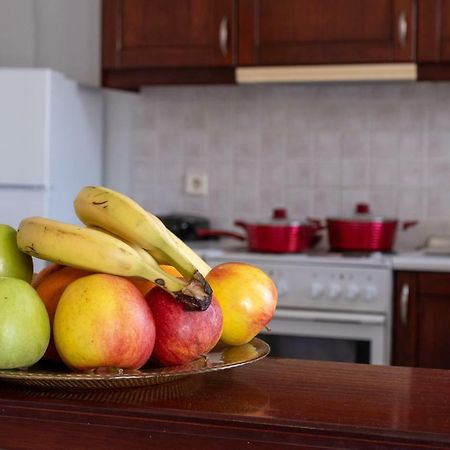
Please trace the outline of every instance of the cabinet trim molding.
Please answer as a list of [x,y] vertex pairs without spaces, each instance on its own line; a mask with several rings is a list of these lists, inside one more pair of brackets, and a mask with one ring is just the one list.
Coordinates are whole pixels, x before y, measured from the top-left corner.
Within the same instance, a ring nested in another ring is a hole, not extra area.
[[414,63],[391,63],[387,64],[354,64],[332,65],[286,66],[239,67],[236,70],[236,79],[237,83],[267,83],[290,82],[321,82],[344,81],[374,81],[417,80],[417,65]]

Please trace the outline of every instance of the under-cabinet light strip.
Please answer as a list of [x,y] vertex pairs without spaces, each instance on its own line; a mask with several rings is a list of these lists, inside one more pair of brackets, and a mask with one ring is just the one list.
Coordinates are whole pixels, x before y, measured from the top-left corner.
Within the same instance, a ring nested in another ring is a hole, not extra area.
[[407,80],[417,80],[417,65],[413,63],[393,63],[391,64],[362,64],[328,65],[288,66],[240,67],[236,69],[236,81],[239,83],[264,83],[287,82],[321,82],[344,81],[384,81]]

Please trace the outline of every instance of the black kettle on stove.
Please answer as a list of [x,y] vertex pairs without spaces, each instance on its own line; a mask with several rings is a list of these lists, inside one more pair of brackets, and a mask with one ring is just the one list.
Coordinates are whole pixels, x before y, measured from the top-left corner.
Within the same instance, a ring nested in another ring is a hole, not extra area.
[[159,216],[159,218],[167,228],[171,231],[178,237],[184,241],[195,241],[213,239],[217,239],[217,237],[206,237],[200,236],[197,232],[198,229],[208,229],[210,226],[210,221],[206,218],[194,215],[173,213],[168,215]]

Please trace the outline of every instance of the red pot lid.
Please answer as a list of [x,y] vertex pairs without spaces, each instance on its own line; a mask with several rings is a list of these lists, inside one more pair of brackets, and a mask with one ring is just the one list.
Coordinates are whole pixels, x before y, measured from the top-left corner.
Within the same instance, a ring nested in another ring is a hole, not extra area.
[[383,222],[392,222],[398,220],[394,218],[383,217],[382,215],[375,215],[371,213],[369,204],[365,203],[357,203],[355,207],[354,213],[352,216],[344,217],[329,217],[328,220],[339,221],[345,221],[374,222],[378,223]]
[[303,221],[295,219],[291,219],[289,216],[286,208],[274,208],[272,212],[272,217],[268,219],[263,219],[255,222],[251,222],[239,221],[249,226],[278,226],[276,227],[285,226],[298,226],[302,225],[307,221]]

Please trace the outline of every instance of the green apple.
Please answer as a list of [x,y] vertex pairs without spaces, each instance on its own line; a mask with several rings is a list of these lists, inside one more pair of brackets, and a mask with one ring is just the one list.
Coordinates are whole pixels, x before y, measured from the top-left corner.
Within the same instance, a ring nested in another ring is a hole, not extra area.
[[11,226],[4,224],[0,224],[0,276],[18,278],[26,281],[30,283],[33,275],[33,262],[31,256],[28,255],[19,250],[16,239],[17,231]]
[[7,277],[0,277],[0,369],[8,369],[26,367],[33,365],[45,354],[50,338],[50,321],[44,304],[35,290],[30,284],[20,279]]

